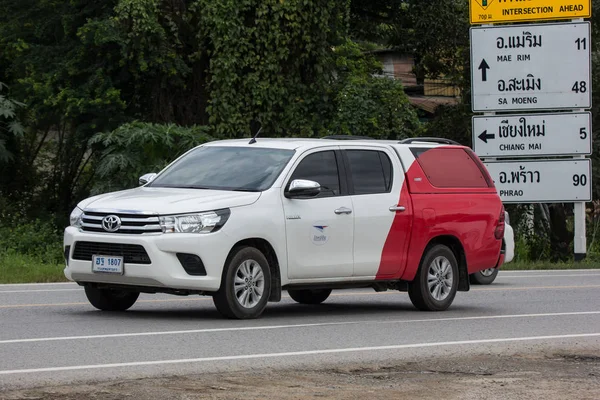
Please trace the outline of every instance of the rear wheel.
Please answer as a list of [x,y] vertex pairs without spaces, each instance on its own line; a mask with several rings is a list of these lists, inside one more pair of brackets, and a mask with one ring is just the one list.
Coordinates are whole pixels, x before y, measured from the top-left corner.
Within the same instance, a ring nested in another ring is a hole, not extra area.
[[498,274],[499,270],[496,268],[491,268],[479,271],[470,275],[470,282],[473,284],[489,285],[495,280]]
[[271,291],[271,276],[268,261],[260,251],[252,247],[241,247],[229,258],[224,271],[220,288],[213,297],[213,301],[218,311],[223,315],[229,318],[242,319],[258,318],[266,307]]
[[300,290],[290,289],[288,293],[292,299],[301,304],[319,304],[323,302],[328,298],[332,291],[331,289],[326,289],[312,290],[304,289]]
[[101,289],[87,285],[85,289],[86,296],[91,304],[96,308],[105,311],[125,311],[135,304],[139,296],[139,292],[133,292],[121,290],[107,289]]
[[458,266],[455,255],[447,246],[441,245],[434,245],[427,250],[423,258],[415,279],[409,285],[409,296],[414,306],[423,311],[442,311],[447,309],[452,303],[457,292],[459,279]]

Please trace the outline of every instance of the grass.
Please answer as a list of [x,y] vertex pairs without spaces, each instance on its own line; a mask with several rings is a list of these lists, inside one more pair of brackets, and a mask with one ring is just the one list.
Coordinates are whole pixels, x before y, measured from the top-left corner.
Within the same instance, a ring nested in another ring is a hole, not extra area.
[[[0,284],[15,283],[33,283],[56,282],[63,282],[67,281],[63,273],[64,265],[44,262],[36,257],[14,253],[0,253]],[[596,262],[592,260],[584,260],[583,262],[577,263],[573,262],[563,263],[535,262],[524,262],[520,261],[507,263],[501,267],[501,270],[547,270],[570,269],[600,269],[600,262]]]
[[553,263],[541,261],[533,262],[514,261],[503,265],[500,270],[550,270],[573,269],[600,269],[600,263],[593,260],[584,260],[581,262],[567,262]]
[[63,272],[64,268],[64,264],[46,263],[36,257],[14,253],[0,253],[0,284],[15,283],[32,283],[55,282],[62,282],[67,281]]

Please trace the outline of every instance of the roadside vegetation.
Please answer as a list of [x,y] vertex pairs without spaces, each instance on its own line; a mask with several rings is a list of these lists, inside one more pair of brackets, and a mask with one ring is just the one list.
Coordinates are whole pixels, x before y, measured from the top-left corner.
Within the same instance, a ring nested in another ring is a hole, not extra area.
[[[155,172],[194,145],[217,139],[248,137],[262,127],[262,137],[319,137],[330,134],[357,135],[393,139],[427,135],[449,138],[471,146],[468,1],[460,0],[345,0],[341,1],[179,0],[37,1],[5,0],[0,7],[0,245],[0,282],[62,280],[61,236],[70,212],[79,200],[93,194],[133,187],[142,173]],[[571,266],[573,248],[572,205],[566,204],[507,206],[517,236],[517,257],[512,267]],[[424,79],[439,79],[461,90],[457,105],[438,107],[433,114],[411,105],[408,95],[422,95]],[[415,86],[405,88],[399,80],[386,79],[375,52],[386,48],[414,58]],[[593,101],[594,152],[593,199],[600,199],[600,90],[595,91]],[[588,224],[589,265],[600,259],[600,202],[589,203]],[[594,41],[593,87],[600,87],[600,41]],[[600,34],[600,18],[592,19],[594,38]],[[600,10],[600,0],[593,0],[593,7]]]

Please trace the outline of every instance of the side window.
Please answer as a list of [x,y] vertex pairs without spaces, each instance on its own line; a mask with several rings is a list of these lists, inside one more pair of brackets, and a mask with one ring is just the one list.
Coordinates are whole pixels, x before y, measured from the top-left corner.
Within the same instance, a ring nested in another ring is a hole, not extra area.
[[392,166],[389,157],[384,153],[379,151],[359,150],[347,150],[346,153],[349,165],[351,179],[353,186],[355,195],[386,193],[391,190],[392,178]]
[[340,187],[338,167],[334,151],[324,151],[311,154],[304,158],[297,167],[291,177],[290,182],[295,179],[304,179],[318,182],[322,187],[321,194],[317,197],[328,197],[340,195]]
[[480,168],[473,159],[464,149],[456,148],[432,148],[430,149],[420,148],[411,149],[428,180],[433,186],[441,188],[485,188],[489,187],[488,183],[484,174]]

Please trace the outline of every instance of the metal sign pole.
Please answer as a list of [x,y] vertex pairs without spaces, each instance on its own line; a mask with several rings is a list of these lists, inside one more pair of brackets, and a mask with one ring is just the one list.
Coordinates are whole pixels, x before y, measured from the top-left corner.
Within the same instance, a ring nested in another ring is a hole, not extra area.
[[586,229],[586,217],[585,202],[578,202],[574,204],[574,260],[577,262],[584,260],[586,257],[587,250]]
[[[587,255],[587,251],[586,212],[586,202],[576,202],[574,205],[574,261],[579,262],[585,259]],[[591,175],[589,185],[592,186]],[[583,155],[577,158],[585,158]],[[591,135],[591,128],[590,133]]]

